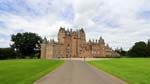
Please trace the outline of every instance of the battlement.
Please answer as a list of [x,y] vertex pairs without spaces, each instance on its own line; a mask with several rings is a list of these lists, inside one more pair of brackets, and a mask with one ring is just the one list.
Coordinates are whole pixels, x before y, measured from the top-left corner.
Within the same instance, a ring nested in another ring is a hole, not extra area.
[[66,29],[62,27],[60,27],[58,34],[59,36],[59,34],[63,34],[67,36],[70,35],[68,36],[77,35],[79,36],[81,34],[85,34],[84,29],[82,28],[78,29],[73,31],[72,29]]

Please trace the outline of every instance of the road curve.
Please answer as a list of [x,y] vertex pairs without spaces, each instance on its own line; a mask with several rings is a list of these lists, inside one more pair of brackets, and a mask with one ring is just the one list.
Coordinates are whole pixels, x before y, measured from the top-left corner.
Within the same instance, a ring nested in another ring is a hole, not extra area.
[[99,70],[83,61],[75,60],[67,60],[69,61],[65,61],[65,63],[61,66],[52,72],[47,75],[43,77],[39,80],[34,83],[35,84],[127,84],[127,83],[107,73],[100,70]]

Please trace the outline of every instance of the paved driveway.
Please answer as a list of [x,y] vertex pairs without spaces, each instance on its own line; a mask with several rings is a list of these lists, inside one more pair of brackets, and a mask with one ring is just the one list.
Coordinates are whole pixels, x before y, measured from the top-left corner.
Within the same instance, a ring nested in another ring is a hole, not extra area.
[[86,62],[78,60],[67,60],[69,61],[65,61],[65,63],[61,66],[55,70],[39,80],[34,83],[35,84],[127,84],[127,83],[109,74],[97,69],[96,68],[92,66],[87,64]]

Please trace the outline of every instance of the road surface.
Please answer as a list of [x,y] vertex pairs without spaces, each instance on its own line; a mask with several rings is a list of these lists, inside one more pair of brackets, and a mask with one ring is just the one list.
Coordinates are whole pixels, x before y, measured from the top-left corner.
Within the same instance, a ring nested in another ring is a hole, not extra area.
[[61,66],[52,72],[42,78],[34,83],[35,84],[127,84],[127,83],[107,73],[100,70],[99,70],[83,61],[79,60],[67,60],[69,61],[65,61],[65,63]]

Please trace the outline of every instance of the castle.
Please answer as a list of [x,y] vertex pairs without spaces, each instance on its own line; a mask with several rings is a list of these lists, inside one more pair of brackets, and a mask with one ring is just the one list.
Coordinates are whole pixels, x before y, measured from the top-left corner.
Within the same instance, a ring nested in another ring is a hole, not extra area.
[[108,57],[119,57],[119,54],[114,51],[107,45],[106,46],[104,40],[101,36],[98,40],[93,41],[89,40],[90,41],[86,42],[86,36],[84,31],[82,27],[81,29],[76,31],[72,31],[72,29],[70,30],[65,30],[65,28],[60,27],[58,34],[58,42],[54,41],[54,39],[51,39],[49,42],[45,37],[43,43],[41,45],[41,58],[49,59],[54,58],[84,58],[86,57],[91,58]]

